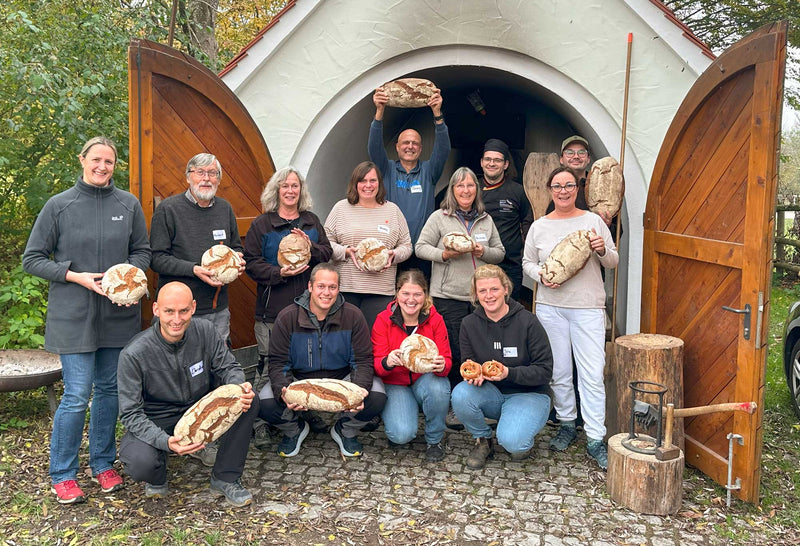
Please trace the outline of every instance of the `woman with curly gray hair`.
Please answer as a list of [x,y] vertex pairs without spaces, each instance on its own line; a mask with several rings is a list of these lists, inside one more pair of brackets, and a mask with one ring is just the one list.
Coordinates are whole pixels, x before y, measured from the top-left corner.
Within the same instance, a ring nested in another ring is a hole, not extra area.
[[[254,326],[260,358],[259,369],[268,355],[269,339],[272,325],[278,312],[292,303],[294,299],[306,289],[310,276],[310,268],[319,263],[327,262],[331,257],[332,249],[319,218],[311,210],[312,200],[304,178],[296,168],[289,166],[275,172],[265,186],[261,196],[264,213],[257,217],[252,223],[245,240],[246,273],[258,284]],[[297,269],[279,266],[277,259],[278,247],[282,239],[291,232],[304,237],[311,245],[311,260],[308,265]]]

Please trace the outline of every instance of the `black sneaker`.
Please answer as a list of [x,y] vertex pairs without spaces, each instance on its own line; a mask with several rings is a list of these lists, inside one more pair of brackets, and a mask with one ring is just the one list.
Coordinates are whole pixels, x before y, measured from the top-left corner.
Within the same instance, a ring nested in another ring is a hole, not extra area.
[[302,420],[302,427],[300,431],[297,435],[291,437],[284,435],[277,449],[277,453],[283,457],[292,457],[298,454],[303,441],[307,436],[310,430],[309,424]]
[[441,461],[445,455],[443,447],[440,442],[435,444],[428,444],[425,455],[425,462],[434,462]]
[[382,422],[381,416],[377,415],[370,420],[363,428],[362,426],[361,432],[370,432],[374,431],[378,429]]
[[310,410],[303,415],[303,419],[308,423],[312,432],[317,433],[323,433],[328,431],[329,426],[324,420],[316,411]]
[[576,439],[577,435],[576,429],[574,421],[561,422],[557,435],[550,441],[549,446],[550,450],[562,452],[566,450]]
[[360,457],[363,452],[363,447],[356,437],[351,438],[347,438],[342,435],[341,419],[337,421],[330,431],[331,436],[337,444],[339,446],[341,454],[346,457]]

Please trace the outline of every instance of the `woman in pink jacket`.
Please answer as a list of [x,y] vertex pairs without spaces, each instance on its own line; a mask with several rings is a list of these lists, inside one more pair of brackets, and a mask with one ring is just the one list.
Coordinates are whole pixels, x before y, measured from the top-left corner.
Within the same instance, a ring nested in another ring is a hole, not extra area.
[[[444,456],[442,444],[445,428],[445,418],[450,404],[450,387],[447,376],[451,366],[451,352],[445,324],[442,317],[433,306],[424,276],[419,270],[413,269],[399,273],[396,284],[396,298],[377,316],[372,332],[372,337],[375,371],[385,384],[387,400],[382,416],[387,437],[392,445],[408,444],[416,436],[418,425],[418,412],[421,407],[425,418],[426,462],[440,461]],[[434,341],[439,351],[434,371],[423,374],[414,373],[402,366],[399,348],[405,337],[415,333],[427,337]]]

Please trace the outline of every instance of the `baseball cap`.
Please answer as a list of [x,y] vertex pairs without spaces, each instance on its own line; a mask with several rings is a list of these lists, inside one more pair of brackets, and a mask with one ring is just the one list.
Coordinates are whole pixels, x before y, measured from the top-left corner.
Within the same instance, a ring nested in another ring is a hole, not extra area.
[[577,135],[574,135],[567,138],[561,143],[561,149],[562,155],[565,148],[572,143],[577,142],[581,143],[585,146],[588,151],[589,145],[587,140],[582,137]]

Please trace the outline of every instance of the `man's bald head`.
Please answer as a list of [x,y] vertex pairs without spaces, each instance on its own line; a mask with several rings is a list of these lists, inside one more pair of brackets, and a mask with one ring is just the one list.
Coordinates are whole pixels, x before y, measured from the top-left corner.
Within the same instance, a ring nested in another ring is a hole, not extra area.
[[161,288],[158,293],[157,301],[153,303],[153,313],[159,320],[160,331],[165,340],[174,343],[182,339],[196,309],[196,303],[189,287],[181,282],[169,282]]
[[421,136],[415,129],[406,129],[400,133],[396,146],[396,150],[399,158],[404,167],[409,168],[413,168],[416,164],[421,154]]

